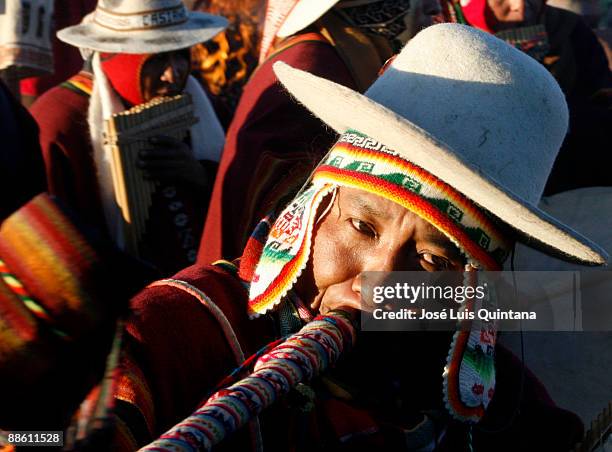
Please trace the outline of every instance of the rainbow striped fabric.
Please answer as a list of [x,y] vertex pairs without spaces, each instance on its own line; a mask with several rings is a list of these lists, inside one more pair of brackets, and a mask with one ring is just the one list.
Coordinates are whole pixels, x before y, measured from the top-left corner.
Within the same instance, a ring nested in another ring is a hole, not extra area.
[[474,267],[489,270],[499,270],[510,249],[510,243],[502,234],[492,218],[481,208],[450,186],[426,171],[408,161],[381,143],[350,129],[339,140],[314,172],[311,184],[305,189],[280,213],[270,231],[251,281],[249,303],[249,313],[253,317],[263,314],[276,306],[292,287],[308,262],[317,208],[324,197],[340,186],[357,188],[393,201],[431,223],[459,248]]
[[[83,234],[74,224],[69,216],[47,194],[40,194],[4,221],[0,228],[0,271],[2,275],[0,282],[0,304],[3,310],[20,311],[23,325],[27,324],[26,317],[36,318],[60,336],[76,337],[86,332],[99,321],[103,311],[93,299],[99,291],[100,281],[92,281],[92,271],[101,266],[101,259]],[[13,328],[2,329],[2,335],[16,333],[21,327],[16,322]],[[17,319],[14,315],[6,318]]]

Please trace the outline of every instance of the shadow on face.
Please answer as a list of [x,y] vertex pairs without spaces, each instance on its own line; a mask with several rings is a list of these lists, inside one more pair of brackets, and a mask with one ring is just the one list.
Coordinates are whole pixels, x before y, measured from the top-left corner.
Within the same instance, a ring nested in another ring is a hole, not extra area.
[[156,54],[149,58],[144,64],[141,71],[141,84],[144,101],[147,102],[157,97],[164,96],[172,96],[180,94],[184,89],[190,69],[190,54],[189,49],[183,49],[177,51],[167,52]]

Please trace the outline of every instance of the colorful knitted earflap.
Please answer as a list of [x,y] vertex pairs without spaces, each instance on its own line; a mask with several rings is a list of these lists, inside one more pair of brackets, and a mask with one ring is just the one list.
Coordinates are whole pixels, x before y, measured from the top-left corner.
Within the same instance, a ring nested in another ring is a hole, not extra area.
[[295,283],[308,262],[312,240],[312,231],[317,218],[316,213],[319,206],[324,197],[334,189],[333,185],[315,183],[300,193],[296,197],[278,216],[270,231],[267,239],[251,280],[249,296],[248,310],[251,317],[255,317],[268,311],[278,304]]
[[[477,316],[474,320],[460,320],[452,340],[443,374],[443,401],[449,413],[457,420],[463,422],[476,423],[480,421],[493,397],[495,390],[496,377],[495,358],[495,348],[497,336],[497,322],[480,320]],[[469,271],[465,273],[465,285],[472,287],[483,283],[483,272]],[[461,309],[465,311],[476,312],[482,307],[482,300],[472,299],[465,302]],[[489,307],[495,303],[495,299],[490,297],[488,302]],[[492,285],[488,285],[493,296]]]

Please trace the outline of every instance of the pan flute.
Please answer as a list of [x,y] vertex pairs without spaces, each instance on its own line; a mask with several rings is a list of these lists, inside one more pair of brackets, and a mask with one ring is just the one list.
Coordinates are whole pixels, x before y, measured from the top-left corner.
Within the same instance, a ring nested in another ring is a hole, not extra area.
[[110,147],[112,157],[111,162],[115,199],[121,211],[125,243],[125,250],[136,256],[140,256],[139,245],[145,232],[153,195],[158,187],[159,182],[144,178],[144,173],[137,165],[140,151],[151,148],[148,140],[152,137],[162,135],[169,136],[182,141],[187,137],[190,127],[197,122],[190,94],[183,94],[173,97],[161,97],[114,115],[105,122],[105,144]]

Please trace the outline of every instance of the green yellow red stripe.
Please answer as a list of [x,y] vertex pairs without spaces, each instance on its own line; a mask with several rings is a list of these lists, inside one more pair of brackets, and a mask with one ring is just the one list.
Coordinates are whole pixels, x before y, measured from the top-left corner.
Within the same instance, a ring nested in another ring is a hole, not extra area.
[[334,147],[327,161],[331,160],[335,156],[339,154],[349,157],[355,160],[362,160],[370,162],[377,162],[394,168],[401,172],[408,174],[416,177],[428,185],[434,187],[440,191],[444,192],[445,195],[464,209],[474,218],[486,228],[494,233],[494,238],[498,241],[504,241],[503,236],[487,216],[469,199],[449,185],[425,170],[398,156],[384,152],[365,149],[343,142],[339,142]]
[[463,229],[421,197],[407,190],[403,190],[396,185],[376,177],[360,173],[354,173],[329,166],[322,166],[317,169],[315,180],[324,180],[336,184],[361,189],[370,193],[381,195],[402,206],[434,225],[455,243],[459,242],[461,248],[467,252],[471,257],[481,264],[488,270],[499,270],[499,264],[487,253],[483,249],[473,242]]

